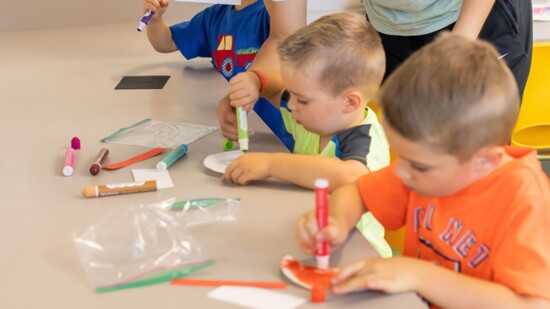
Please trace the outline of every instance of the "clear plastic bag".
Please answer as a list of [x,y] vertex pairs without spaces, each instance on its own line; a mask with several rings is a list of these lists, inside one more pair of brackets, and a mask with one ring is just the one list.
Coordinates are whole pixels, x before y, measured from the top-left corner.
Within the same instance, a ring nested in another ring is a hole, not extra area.
[[211,133],[217,129],[217,127],[196,124],[176,122],[169,122],[151,119],[145,119],[128,127],[122,128],[109,136],[102,139],[101,142],[108,143],[113,143],[142,146],[153,148],[159,147],[166,148],[174,148],[182,144],[188,144]]
[[193,238],[185,226],[170,212],[160,211],[148,206],[135,206],[126,210],[109,216],[96,223],[83,232],[73,237],[75,248],[87,275],[97,292],[106,292],[126,288],[143,286],[166,281],[183,276],[198,269],[214,264],[211,258],[202,248],[198,241]]
[[201,198],[181,201],[177,201],[174,199],[167,200],[151,205],[152,208],[168,211],[171,213],[175,214],[179,221],[188,226],[224,221],[233,221],[237,220],[238,206],[240,202],[240,198]]

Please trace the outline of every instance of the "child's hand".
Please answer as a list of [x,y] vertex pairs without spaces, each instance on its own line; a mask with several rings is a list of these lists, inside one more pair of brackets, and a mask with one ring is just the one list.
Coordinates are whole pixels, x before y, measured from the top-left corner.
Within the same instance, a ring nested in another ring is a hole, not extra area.
[[330,248],[330,252],[336,249],[346,241],[349,229],[348,229],[331,217],[329,217],[329,223],[323,230],[318,230],[314,209],[302,215],[296,227],[296,235],[298,244],[307,254],[314,255],[317,247],[320,247],[323,241],[328,241]]
[[221,133],[226,138],[233,141],[238,141],[238,134],[236,113],[235,109],[230,105],[229,99],[229,95],[225,95],[219,102],[216,111]]
[[234,160],[231,164],[227,166],[223,179],[227,181],[242,185],[246,185],[255,180],[262,180],[270,177],[270,170],[271,162],[270,164],[271,155],[266,153],[247,153]]
[[417,283],[421,275],[429,273],[431,267],[436,267],[424,261],[407,257],[396,257],[385,259],[379,258],[362,260],[346,265],[340,271],[333,279],[332,293],[339,295],[367,289],[378,290],[388,293],[392,293],[408,291],[416,291],[417,287]]
[[230,87],[229,94],[230,102],[231,106],[236,107],[242,106],[246,111],[250,111],[259,98],[260,92],[261,82],[258,77],[254,72],[244,72],[238,74],[230,80]]
[[156,19],[160,17],[167,9],[169,5],[169,0],[145,0],[143,3],[143,13],[144,13],[148,10],[150,10],[154,12],[152,19]]

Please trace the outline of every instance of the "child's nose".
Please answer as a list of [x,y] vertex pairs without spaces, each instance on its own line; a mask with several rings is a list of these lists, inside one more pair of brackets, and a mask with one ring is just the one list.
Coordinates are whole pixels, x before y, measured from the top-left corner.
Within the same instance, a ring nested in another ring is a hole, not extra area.
[[407,180],[411,178],[411,175],[405,163],[401,160],[397,159],[396,165],[395,167],[395,171],[394,171],[397,177],[404,180]]

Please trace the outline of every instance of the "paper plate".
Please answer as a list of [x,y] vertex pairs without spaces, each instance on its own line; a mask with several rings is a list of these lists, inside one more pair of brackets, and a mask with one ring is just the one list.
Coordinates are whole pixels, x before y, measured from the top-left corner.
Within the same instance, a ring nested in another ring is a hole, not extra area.
[[240,150],[234,150],[236,151],[231,151],[218,153],[207,156],[204,160],[203,163],[207,168],[213,171],[224,174],[227,166],[234,160],[242,155],[244,153]]
[[331,268],[323,270],[317,268],[313,266],[305,265],[294,259],[294,258],[286,254],[281,261],[281,270],[287,278],[296,284],[307,289],[312,289],[314,284],[326,287],[330,286],[331,278],[338,273],[338,269]]

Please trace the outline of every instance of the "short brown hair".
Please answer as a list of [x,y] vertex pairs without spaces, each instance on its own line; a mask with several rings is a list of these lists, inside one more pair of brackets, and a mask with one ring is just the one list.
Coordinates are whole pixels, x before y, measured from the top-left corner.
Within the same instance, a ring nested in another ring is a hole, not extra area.
[[338,13],[325,16],[302,28],[282,41],[278,47],[278,51],[281,61],[291,63],[296,69],[300,69],[306,74],[311,71],[319,72],[318,81],[333,95],[337,95],[352,87],[357,87],[368,99],[372,99],[380,86],[385,69],[385,57],[380,38],[377,32],[366,20],[365,16],[349,13]]
[[384,83],[379,94],[379,99],[385,121],[402,136],[412,141],[434,146],[456,157],[462,162],[469,159],[474,153],[489,145],[504,145],[508,143],[517,118],[519,107],[519,95],[517,86],[512,74],[493,46],[480,40],[475,41],[450,33],[443,33],[436,40],[417,51],[402,64]]

